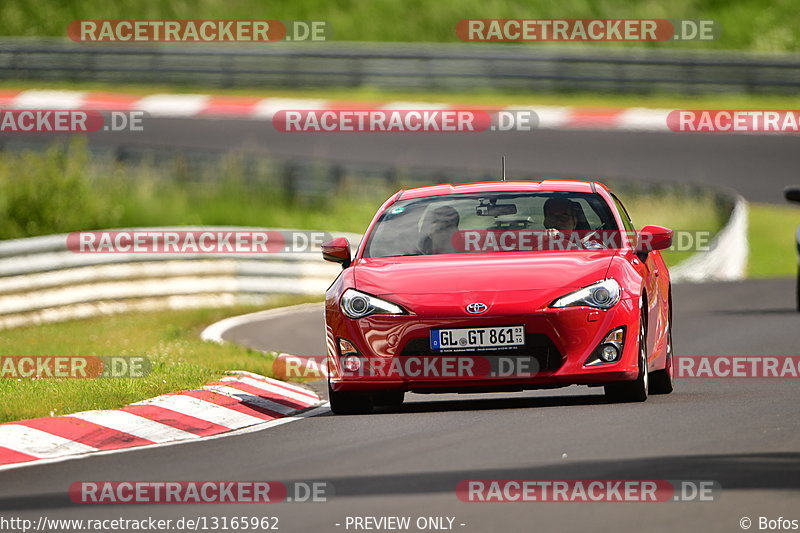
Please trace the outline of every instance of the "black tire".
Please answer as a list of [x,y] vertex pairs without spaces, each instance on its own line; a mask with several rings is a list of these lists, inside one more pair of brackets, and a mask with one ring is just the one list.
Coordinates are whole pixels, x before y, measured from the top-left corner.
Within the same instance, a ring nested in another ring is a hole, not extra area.
[[373,408],[372,398],[369,394],[347,391],[333,391],[328,381],[328,394],[331,410],[334,414],[340,415],[367,414],[372,412]]
[[609,402],[616,403],[641,402],[645,401],[648,396],[649,382],[649,375],[647,366],[646,339],[647,326],[644,311],[647,307],[643,304],[643,312],[640,322],[638,341],[638,361],[639,373],[636,380],[610,384],[604,387],[606,398]]
[[389,390],[385,391],[380,391],[373,393],[373,404],[376,406],[394,408],[401,406],[404,400],[405,391],[401,390]]
[[674,388],[674,376],[673,349],[671,325],[668,334],[667,360],[665,369],[652,372],[650,375],[649,394],[669,394],[673,392]]

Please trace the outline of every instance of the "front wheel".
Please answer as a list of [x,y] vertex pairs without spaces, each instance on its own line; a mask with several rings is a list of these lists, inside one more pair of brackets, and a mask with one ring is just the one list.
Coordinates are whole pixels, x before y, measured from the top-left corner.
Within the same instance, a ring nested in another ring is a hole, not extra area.
[[652,394],[669,394],[674,391],[673,347],[672,340],[671,323],[668,333],[668,341],[667,348],[666,365],[663,370],[654,371],[650,378],[650,388],[649,392]]
[[640,320],[640,324],[638,340],[638,363],[639,373],[636,380],[628,382],[616,383],[604,386],[605,393],[607,400],[613,403],[642,402],[646,400],[648,396],[649,382],[649,374],[647,364],[646,335],[647,328],[644,313]]
[[358,414],[367,414],[372,412],[373,408],[373,404],[371,396],[361,393],[349,391],[335,391],[331,388],[330,381],[328,381],[328,395],[331,411],[335,414],[343,415]]

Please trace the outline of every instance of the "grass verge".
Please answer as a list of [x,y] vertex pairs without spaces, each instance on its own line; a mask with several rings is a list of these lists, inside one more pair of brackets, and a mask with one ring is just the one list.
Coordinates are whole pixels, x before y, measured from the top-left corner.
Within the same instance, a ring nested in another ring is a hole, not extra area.
[[[223,375],[228,370],[246,370],[270,376],[274,355],[231,344],[220,345],[200,340],[199,333],[209,324],[226,317],[259,310],[264,307],[238,307],[221,309],[205,309],[124,314],[20,328],[2,332],[3,339],[2,356],[145,356],[152,362],[152,371],[142,379],[0,379],[0,423],[31,418],[66,414],[85,410],[118,408],[128,404],[169,392],[197,388]],[[286,296],[276,298],[269,308],[316,300],[320,298]]]
[[[284,169],[270,161],[232,154],[187,168],[187,161],[178,155],[162,161],[142,161],[132,164],[116,162],[113,157],[91,154],[82,139],[76,138],[67,146],[55,145],[43,152],[5,152],[0,155],[0,240],[74,231],[122,227],[178,225],[233,225],[363,232],[375,211],[392,190],[378,176],[376,187],[364,186],[359,179],[344,177],[334,191],[310,195],[287,188]],[[328,179],[324,172],[313,178]]]
[[790,205],[769,205],[768,204],[750,204],[748,235],[750,250],[748,268],[748,277],[755,278],[795,276],[798,268],[795,234],[800,223],[800,209]]
[[[668,192],[659,195],[653,194],[629,196],[619,195],[624,203],[636,228],[641,228],[647,225],[658,225],[672,228],[674,230],[684,232],[709,232],[713,235],[721,229],[727,221],[725,214],[717,207],[715,197],[711,192],[693,196],[687,196]],[[661,251],[667,266],[673,266],[695,254],[694,250],[668,250]]]

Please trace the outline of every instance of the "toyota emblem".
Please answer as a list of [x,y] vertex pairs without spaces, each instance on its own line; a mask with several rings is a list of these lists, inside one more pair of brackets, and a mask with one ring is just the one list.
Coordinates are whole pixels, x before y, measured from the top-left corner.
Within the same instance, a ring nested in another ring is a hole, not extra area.
[[478,302],[473,303],[469,303],[466,307],[467,312],[471,314],[480,314],[485,312],[489,308],[486,304]]

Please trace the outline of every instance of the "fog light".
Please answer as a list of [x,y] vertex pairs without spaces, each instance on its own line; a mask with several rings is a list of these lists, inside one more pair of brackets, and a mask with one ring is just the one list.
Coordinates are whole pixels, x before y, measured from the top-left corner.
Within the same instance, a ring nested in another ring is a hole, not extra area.
[[617,359],[619,352],[617,348],[613,345],[604,345],[601,350],[600,354],[600,358],[606,362],[611,362]]
[[344,357],[350,355],[358,355],[358,352],[351,342],[345,339],[339,339],[339,346],[340,356]]
[[356,372],[360,370],[361,366],[361,360],[356,356],[348,356],[343,359],[343,366],[347,371],[352,372]]
[[618,362],[621,358],[623,350],[625,335],[625,326],[610,331],[599,345],[593,351],[584,364],[584,366],[592,366],[609,364]]

